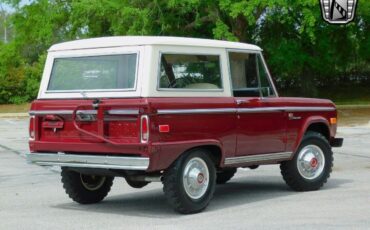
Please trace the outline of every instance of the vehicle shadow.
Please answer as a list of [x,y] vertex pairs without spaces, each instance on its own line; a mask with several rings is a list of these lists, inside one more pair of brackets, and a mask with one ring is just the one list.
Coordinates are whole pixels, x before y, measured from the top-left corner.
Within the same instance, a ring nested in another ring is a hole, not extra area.
[[[290,196],[298,196],[303,193],[294,191],[288,187],[280,176],[258,176],[254,177],[247,177],[237,178],[224,185],[218,185],[215,192],[214,197],[207,211],[216,211],[225,208],[248,204],[266,200],[278,200],[283,197]],[[344,184],[351,183],[352,180],[332,178],[319,190],[328,190],[337,188]]]
[[109,196],[104,200],[98,204],[82,205],[72,202],[65,203],[54,206],[56,208],[84,211],[92,212],[107,213],[117,214],[121,215],[130,216],[140,216],[154,218],[168,218],[172,216],[176,216],[172,209],[167,205],[162,189],[153,189],[144,191],[144,190],[137,190],[137,192],[126,194],[121,195]]
[[[295,195],[299,195],[300,193],[290,190],[279,176],[257,176],[255,177],[249,177],[235,178],[228,183],[223,185],[217,185],[214,197],[206,212],[211,212],[220,211],[226,208],[249,204],[270,199],[277,200],[283,197]],[[82,205],[72,202],[64,203],[53,206],[54,208],[92,212],[109,213],[130,216],[139,216],[153,218],[177,218],[182,216],[173,211],[166,202],[162,189],[153,189],[144,191],[145,190],[121,195],[109,196],[102,202],[98,204],[86,205]],[[331,178],[321,190],[328,190],[337,188],[344,184],[352,182],[350,180]]]

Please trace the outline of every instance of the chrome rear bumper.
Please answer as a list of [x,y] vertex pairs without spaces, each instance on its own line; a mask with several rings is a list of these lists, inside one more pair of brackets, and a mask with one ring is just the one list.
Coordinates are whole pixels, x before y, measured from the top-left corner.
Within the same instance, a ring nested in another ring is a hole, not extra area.
[[43,166],[59,166],[81,168],[92,168],[113,169],[136,170],[146,170],[149,166],[149,158],[145,157],[127,157],[113,156],[91,155],[72,154],[56,153],[26,153],[26,158],[29,163],[31,163]]

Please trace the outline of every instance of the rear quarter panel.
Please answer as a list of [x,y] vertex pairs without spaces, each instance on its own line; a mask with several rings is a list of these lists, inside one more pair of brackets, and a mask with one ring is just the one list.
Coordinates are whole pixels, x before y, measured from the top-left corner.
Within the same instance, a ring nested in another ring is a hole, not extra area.
[[[196,114],[157,114],[158,110],[169,109],[173,110],[178,109],[201,109],[224,108],[235,108],[235,103],[232,97],[216,97],[214,98],[149,98],[148,103],[154,113],[151,117],[151,138],[150,136],[152,151],[151,168],[161,169],[165,169],[183,153],[188,150],[195,147],[209,145],[220,147],[222,153],[221,163],[225,157],[229,157],[235,155],[236,139],[236,113],[218,113]],[[159,133],[159,125],[169,125],[170,129],[169,133]]]

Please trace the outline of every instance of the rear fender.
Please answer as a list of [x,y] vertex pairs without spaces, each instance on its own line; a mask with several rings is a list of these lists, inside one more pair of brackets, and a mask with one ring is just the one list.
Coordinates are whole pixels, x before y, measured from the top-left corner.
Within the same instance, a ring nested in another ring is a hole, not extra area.
[[205,140],[183,141],[170,142],[162,143],[160,142],[156,143],[152,143],[151,148],[151,152],[150,163],[148,171],[156,171],[165,170],[183,154],[192,149],[196,148],[209,147],[213,147],[217,148],[221,150],[220,162],[223,162],[224,156],[222,145],[218,140],[207,139]]

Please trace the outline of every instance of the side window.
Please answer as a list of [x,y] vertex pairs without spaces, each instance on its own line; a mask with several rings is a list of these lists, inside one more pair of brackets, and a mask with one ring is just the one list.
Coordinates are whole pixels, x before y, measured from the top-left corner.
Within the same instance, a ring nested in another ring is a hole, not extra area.
[[232,83],[233,93],[235,97],[257,97],[264,96],[262,97],[274,96],[273,91],[269,81],[267,72],[264,66],[261,58],[259,54],[253,53],[242,53],[230,52],[229,55],[230,71]]
[[162,89],[174,88],[175,89],[222,89],[221,73],[220,62],[220,57],[217,55],[200,55],[178,54],[161,54],[159,88]]
[[268,75],[267,71],[260,55],[258,55],[258,70],[260,78],[261,90],[261,95],[264,97],[270,97],[275,96],[275,94],[270,81]]
[[229,52],[230,71],[231,75],[233,92],[234,96],[241,97],[248,97],[256,96],[256,97],[260,96],[259,89],[259,84],[257,67],[256,60],[256,54],[243,53],[239,53]]

